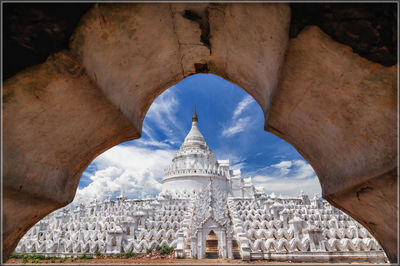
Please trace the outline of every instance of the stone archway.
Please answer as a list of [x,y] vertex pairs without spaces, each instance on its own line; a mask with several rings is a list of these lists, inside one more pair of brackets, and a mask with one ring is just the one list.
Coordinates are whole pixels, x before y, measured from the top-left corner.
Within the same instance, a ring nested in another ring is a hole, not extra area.
[[369,229],[384,248],[391,261],[397,261],[397,150],[395,145],[397,137],[397,66],[385,67],[362,58],[352,52],[350,48],[334,41],[316,27],[305,28],[297,37],[288,42],[290,7],[284,4],[97,4],[84,16],[70,41],[70,49],[50,56],[45,63],[26,69],[3,83],[3,151],[4,157],[3,202],[3,250],[5,259],[11,254],[19,240],[30,227],[50,212],[72,202],[82,172],[97,155],[120,142],[140,137],[142,122],[149,106],[160,93],[171,85],[194,73],[204,72],[213,73],[237,84],[253,96],[263,110],[266,120],[265,129],[288,141],[307,159],[316,171],[326,199],[352,216]]

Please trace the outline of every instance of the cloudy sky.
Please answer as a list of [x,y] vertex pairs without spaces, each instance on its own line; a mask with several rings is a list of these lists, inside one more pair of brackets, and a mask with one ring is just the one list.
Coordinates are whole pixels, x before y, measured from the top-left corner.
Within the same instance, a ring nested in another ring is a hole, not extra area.
[[230,159],[231,165],[234,169],[241,168],[243,178],[252,178],[254,185],[264,187],[265,192],[286,195],[298,195],[302,190],[311,196],[315,193],[321,194],[321,189],[316,176],[312,168],[292,146],[274,135],[264,131],[264,117],[261,109],[254,99],[242,89],[214,75],[208,74],[197,74],[187,78],[167,90],[156,99],[150,108],[144,120],[141,139],[126,142],[109,149],[94,160],[82,175],[74,203],[97,199],[102,200],[109,197],[114,198],[122,193],[129,198],[143,198],[156,196],[160,191],[163,171],[169,164],[173,156],[179,148],[191,126],[191,119],[195,104],[199,118],[199,127],[205,138],[209,147],[213,150],[218,159]]

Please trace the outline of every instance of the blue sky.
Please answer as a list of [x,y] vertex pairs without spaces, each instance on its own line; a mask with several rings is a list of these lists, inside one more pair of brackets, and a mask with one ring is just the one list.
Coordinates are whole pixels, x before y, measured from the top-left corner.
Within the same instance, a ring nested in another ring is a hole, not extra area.
[[230,159],[232,168],[241,168],[243,178],[251,178],[256,186],[263,186],[266,193],[271,193],[295,196],[302,190],[311,196],[315,193],[321,194],[321,189],[316,176],[312,168],[292,146],[274,135],[263,130],[264,126],[264,118],[261,108],[253,98],[239,87],[217,76],[210,74],[196,74],[185,79],[163,92],[152,104],[144,120],[141,139],[125,142],[108,150],[96,158],[83,173],[74,202],[92,200],[96,198],[102,200],[109,196],[113,198],[120,195],[121,191],[130,198],[143,198],[156,196],[160,190],[163,171],[169,164],[173,156],[179,148],[191,126],[191,119],[195,104],[199,120],[199,127],[205,138],[209,147],[213,150],[218,159]]

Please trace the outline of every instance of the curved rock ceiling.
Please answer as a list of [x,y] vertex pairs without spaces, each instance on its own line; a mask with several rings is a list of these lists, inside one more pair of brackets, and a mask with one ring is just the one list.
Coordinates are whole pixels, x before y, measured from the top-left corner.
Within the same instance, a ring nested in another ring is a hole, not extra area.
[[[397,60],[397,9],[395,3],[342,4],[332,3],[291,3],[292,12],[290,34],[290,38],[296,37],[299,32],[307,25],[316,25],[338,42],[351,46],[357,54],[372,61],[388,66],[394,65]],[[4,3],[4,34],[3,39],[4,59],[3,66],[4,70],[3,75],[4,80],[8,78],[27,67],[44,62],[49,55],[68,47],[68,41],[74,29],[83,15],[94,5],[89,3],[70,4],[64,3],[50,4]]]

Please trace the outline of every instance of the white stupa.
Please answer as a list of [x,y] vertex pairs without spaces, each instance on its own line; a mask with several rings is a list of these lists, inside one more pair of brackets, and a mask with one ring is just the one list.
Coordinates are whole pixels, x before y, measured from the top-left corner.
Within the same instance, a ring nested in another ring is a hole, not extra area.
[[86,204],[82,204],[73,210],[66,207],[47,216],[31,228],[20,241],[16,249],[18,253],[37,253],[64,256],[95,253],[99,251],[106,254],[127,252],[144,253],[149,249],[167,245],[174,248],[176,258],[197,258],[214,257],[249,260],[273,260],[306,262],[352,262],[356,261],[385,262],[387,259],[380,245],[364,227],[347,215],[316,196],[311,200],[303,193],[296,197],[278,197],[273,193],[267,196],[261,188],[255,188],[249,179],[243,181],[240,170],[234,171],[229,168],[229,160],[217,160],[198,128],[198,118],[195,111],[192,120],[192,127],[179,150],[174,157],[162,181],[162,191],[156,198],[136,200],[128,199],[122,194],[115,201],[110,198],[103,202],[96,201]]
[[217,160],[213,152],[208,146],[203,136],[198,127],[198,117],[195,109],[192,118],[192,126],[182,145],[174,157],[170,166],[165,171],[163,180],[162,191],[165,192],[179,193],[183,191],[194,192],[198,192],[212,180],[214,184],[218,184],[219,187],[230,196],[237,197],[250,197],[254,196],[254,188],[250,182],[244,182],[241,176],[240,170],[235,171],[230,169],[229,160]]

